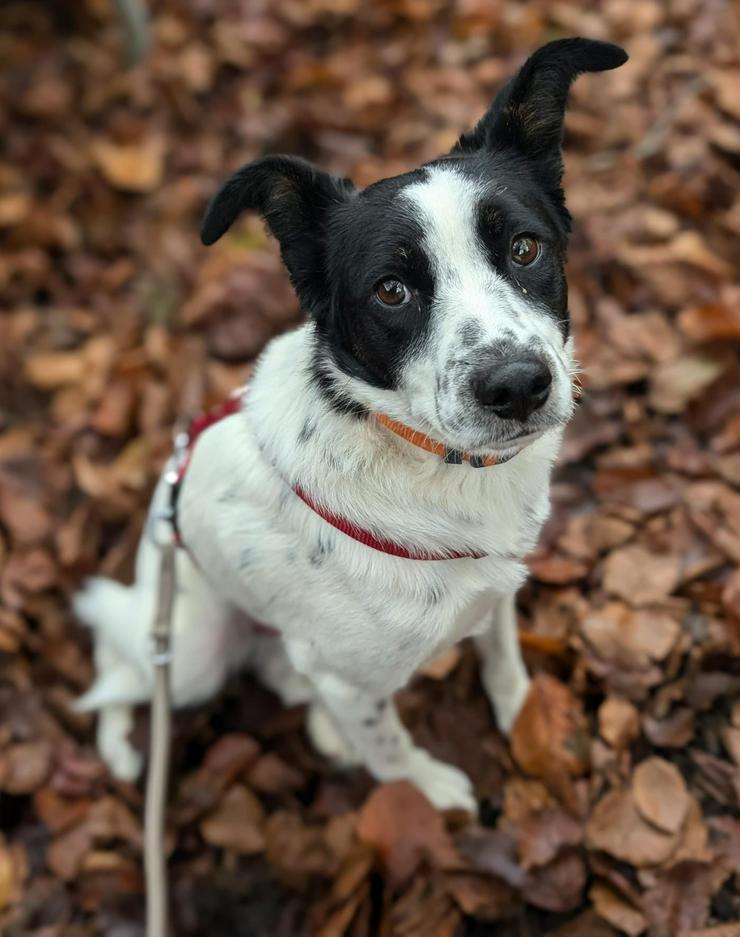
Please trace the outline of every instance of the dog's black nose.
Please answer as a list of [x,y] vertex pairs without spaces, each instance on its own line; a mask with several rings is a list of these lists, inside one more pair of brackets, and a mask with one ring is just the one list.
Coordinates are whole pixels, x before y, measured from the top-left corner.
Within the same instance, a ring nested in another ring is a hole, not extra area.
[[546,363],[540,358],[533,355],[526,355],[503,361],[477,373],[473,379],[472,385],[475,398],[482,405],[490,409],[498,416],[504,419],[516,419],[524,422],[532,413],[543,405],[548,398],[552,381],[552,375]]

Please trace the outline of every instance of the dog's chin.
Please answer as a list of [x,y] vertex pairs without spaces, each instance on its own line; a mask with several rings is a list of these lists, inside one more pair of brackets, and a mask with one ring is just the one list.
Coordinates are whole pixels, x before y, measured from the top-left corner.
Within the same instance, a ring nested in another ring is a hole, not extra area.
[[488,426],[471,427],[470,433],[458,434],[459,438],[455,440],[445,439],[448,445],[467,451],[474,455],[485,456],[492,456],[502,459],[510,458],[527,448],[550,432],[563,427],[565,421],[553,421],[534,427],[521,427],[517,429],[513,429],[508,433],[504,430],[494,431]]

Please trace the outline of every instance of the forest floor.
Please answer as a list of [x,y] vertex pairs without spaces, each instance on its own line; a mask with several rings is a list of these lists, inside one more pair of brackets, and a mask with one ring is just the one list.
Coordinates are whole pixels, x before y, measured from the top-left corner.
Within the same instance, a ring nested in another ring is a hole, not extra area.
[[[268,150],[297,152],[364,185],[448,150],[529,51],[552,37],[577,34],[612,39],[629,49],[630,63],[615,72],[578,79],[567,120],[566,190],[575,225],[569,264],[570,306],[585,390],[556,471],[553,510],[520,601],[522,644],[536,680],[510,741],[496,731],[469,646],[444,656],[398,695],[402,715],[420,744],[469,772],[482,805],[479,821],[436,814],[420,794],[402,784],[375,786],[364,773],[337,773],[307,745],[301,709],[287,710],[246,677],[238,677],[212,704],[177,716],[169,822],[173,914],[177,936],[380,937],[611,937],[739,937],[740,922],[740,289],[735,282],[740,234],[740,29],[731,5],[720,0],[527,0],[377,0],[158,0],[152,3],[155,46],[142,66],[123,68],[119,28],[104,0],[79,3],[9,2],[0,8],[0,296],[0,931],[8,937],[135,937],[143,932],[141,787],[112,781],[94,750],[94,720],[71,707],[92,676],[89,638],[70,613],[69,594],[93,571],[127,579],[151,487],[168,452],[174,419],[224,399],[270,336],[297,321],[298,310],[275,250],[256,219],[246,220],[208,252],[198,242],[198,220],[206,200],[229,169]],[[146,744],[147,716],[140,713],[136,743]]]

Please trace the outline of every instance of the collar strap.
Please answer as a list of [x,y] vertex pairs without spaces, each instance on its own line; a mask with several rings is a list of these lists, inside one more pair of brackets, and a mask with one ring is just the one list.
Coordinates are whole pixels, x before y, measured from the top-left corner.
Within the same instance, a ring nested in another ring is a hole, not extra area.
[[[436,561],[467,558],[478,559],[488,554],[475,551],[446,551],[432,552],[411,550],[398,543],[375,535],[330,510],[312,498],[299,483],[290,486],[294,492],[309,508],[326,522],[342,533],[370,548],[396,557],[424,561]],[[176,439],[175,464],[167,480],[170,487],[170,493],[168,517],[173,529],[174,540],[177,546],[184,546],[178,524],[178,507],[180,491],[198,438],[208,428],[223,419],[238,412],[242,405],[242,392],[237,392],[221,404],[193,421],[187,431]],[[392,430],[394,425],[409,433],[423,438],[427,445],[421,447],[441,455],[451,450],[431,441],[407,427],[389,420],[388,425],[384,422],[387,418],[380,420]],[[444,452],[428,448],[431,444],[439,446]],[[495,464],[495,460],[479,464]]]
[[499,458],[492,456],[482,456],[474,455],[463,450],[454,449],[383,414],[374,414],[376,421],[394,433],[413,445],[438,456],[450,464],[461,464],[465,461],[475,468],[489,467],[508,460],[504,458]]
[[364,545],[380,552],[407,559],[427,561],[436,561],[466,558],[480,559],[488,554],[472,551],[455,551],[431,552],[411,550],[398,543],[379,537],[334,513],[312,498],[297,482],[291,486],[295,494],[315,513],[325,521],[341,532]]

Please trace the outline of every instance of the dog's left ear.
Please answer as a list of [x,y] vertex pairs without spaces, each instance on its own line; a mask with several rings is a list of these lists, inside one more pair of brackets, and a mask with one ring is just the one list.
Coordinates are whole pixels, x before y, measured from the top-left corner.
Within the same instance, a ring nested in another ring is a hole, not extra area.
[[355,190],[350,180],[338,178],[320,170],[302,158],[287,156],[267,156],[241,167],[226,181],[210,202],[202,222],[201,237],[204,244],[209,245],[218,240],[244,211],[253,210],[261,214],[272,234],[279,242],[282,256],[302,305],[309,313],[324,294],[326,269],[325,262],[325,240],[331,210],[351,198]]
[[478,150],[508,148],[513,149],[531,160],[533,169],[552,190],[559,190],[563,170],[561,152],[564,115],[569,88],[578,74],[613,69],[627,61],[627,53],[620,47],[610,43],[582,38],[570,38],[551,42],[536,51],[501,91],[476,127],[461,137],[453,152],[469,152]]

